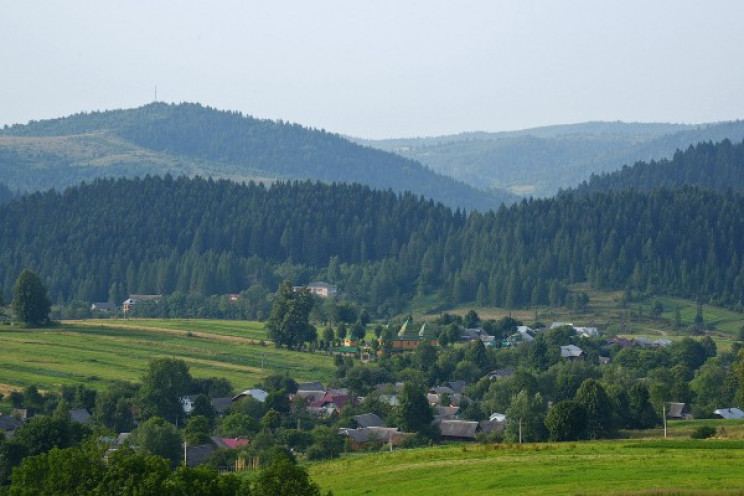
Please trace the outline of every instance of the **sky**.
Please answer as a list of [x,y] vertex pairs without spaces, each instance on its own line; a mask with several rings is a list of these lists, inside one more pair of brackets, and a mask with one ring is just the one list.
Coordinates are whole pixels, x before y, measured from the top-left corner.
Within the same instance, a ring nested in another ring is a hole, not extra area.
[[740,0],[474,0],[373,0],[180,1],[108,0],[23,1],[0,0],[0,125],[61,117],[74,113],[138,107],[154,101],[191,102],[368,139],[435,136],[471,131],[510,131],[546,125],[598,121],[698,123],[744,119],[744,3]]

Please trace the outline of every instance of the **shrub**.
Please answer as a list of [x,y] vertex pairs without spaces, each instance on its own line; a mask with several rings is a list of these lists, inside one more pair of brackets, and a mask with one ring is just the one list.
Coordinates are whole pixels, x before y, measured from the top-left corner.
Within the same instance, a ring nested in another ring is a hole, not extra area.
[[430,438],[420,433],[415,433],[417,434],[406,436],[397,446],[402,449],[416,448],[421,447],[428,446],[433,442]]
[[715,427],[709,426],[700,426],[695,429],[691,435],[691,439],[706,439],[712,437],[717,433]]

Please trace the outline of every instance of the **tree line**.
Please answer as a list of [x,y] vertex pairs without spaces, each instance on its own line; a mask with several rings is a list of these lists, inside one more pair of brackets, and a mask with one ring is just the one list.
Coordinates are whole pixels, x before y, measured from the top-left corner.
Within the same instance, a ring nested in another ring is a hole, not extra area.
[[581,192],[596,192],[600,191],[632,189],[639,191],[649,191],[662,187],[675,189],[692,184],[704,189],[721,192],[730,191],[740,192],[744,191],[744,142],[733,143],[726,139],[718,143],[706,142],[688,146],[685,150],[677,150],[671,159],[646,162],[638,162],[631,166],[626,165],[620,170],[599,175],[593,174],[590,179],[575,189]]

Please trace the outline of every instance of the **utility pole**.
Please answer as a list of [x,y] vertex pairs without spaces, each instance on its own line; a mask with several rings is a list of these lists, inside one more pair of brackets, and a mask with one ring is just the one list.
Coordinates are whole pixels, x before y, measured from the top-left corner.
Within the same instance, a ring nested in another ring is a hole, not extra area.
[[519,425],[519,444],[522,444],[522,420],[520,417],[518,427]]
[[663,427],[664,437],[666,440],[667,436],[667,421],[665,411],[665,404],[663,404],[662,407]]

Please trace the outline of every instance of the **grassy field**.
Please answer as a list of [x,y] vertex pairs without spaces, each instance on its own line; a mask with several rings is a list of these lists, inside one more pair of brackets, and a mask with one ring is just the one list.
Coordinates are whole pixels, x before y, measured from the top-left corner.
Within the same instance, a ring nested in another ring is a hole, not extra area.
[[143,329],[152,330],[158,329],[170,331],[197,334],[205,334],[213,336],[229,336],[253,341],[258,343],[267,339],[266,330],[263,323],[254,321],[211,320],[191,319],[103,319],[97,320],[90,319],[83,321],[75,321],[76,324],[86,325],[109,326],[123,328]]
[[728,440],[669,440],[649,440],[519,445],[452,445],[430,448],[347,456],[338,460],[310,465],[310,474],[323,491],[331,489],[336,496],[365,494],[395,496],[454,494],[481,495],[505,494],[548,495],[579,494],[626,495],[657,494],[744,494],[744,478],[741,473],[744,462],[744,442]]
[[285,372],[297,380],[313,380],[328,381],[334,370],[332,358],[326,355],[292,352],[259,343],[266,336],[261,324],[253,322],[136,320],[128,321],[99,321],[63,322],[60,326],[46,329],[23,329],[7,326],[0,327],[0,347],[2,354],[0,365],[0,392],[33,384],[43,389],[57,389],[62,384],[83,383],[90,387],[103,387],[115,380],[137,381],[143,374],[150,360],[159,357],[173,357],[186,360],[194,377],[225,377],[238,389],[253,385],[269,374]]

